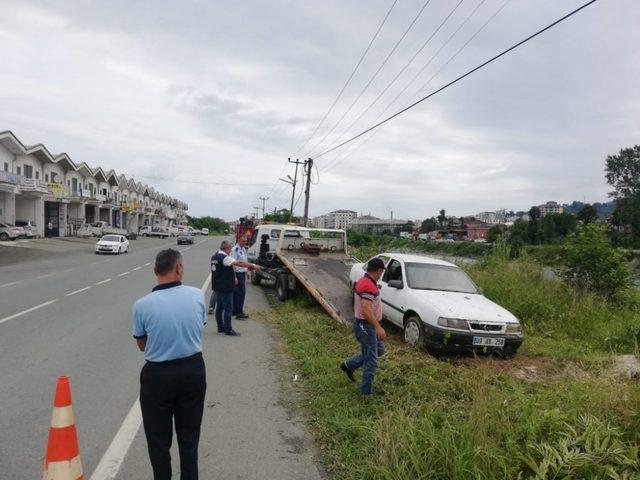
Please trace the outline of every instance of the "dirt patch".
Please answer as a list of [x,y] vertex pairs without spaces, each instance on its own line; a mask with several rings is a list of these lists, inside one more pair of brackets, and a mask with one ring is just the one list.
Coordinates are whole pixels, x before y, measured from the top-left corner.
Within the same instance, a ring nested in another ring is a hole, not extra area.
[[610,372],[613,377],[631,379],[640,379],[640,359],[634,355],[630,354],[620,355],[614,357],[612,367]]

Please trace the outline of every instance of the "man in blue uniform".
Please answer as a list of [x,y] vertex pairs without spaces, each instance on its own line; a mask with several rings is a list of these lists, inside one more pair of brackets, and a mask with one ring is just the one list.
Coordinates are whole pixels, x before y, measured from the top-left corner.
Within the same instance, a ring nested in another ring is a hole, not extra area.
[[172,441],[174,420],[179,449],[181,480],[198,480],[198,446],[206,387],[205,365],[202,356],[202,338],[206,317],[204,295],[199,289],[181,285],[184,270],[182,256],[177,250],[168,249],[157,253],[154,269],[158,283],[151,293],[136,301],[133,307],[133,335],[140,350],[144,352],[146,362],[140,376],[140,402],[149,455],[155,480],[170,480],[172,475],[170,452]]
[[[244,305],[246,293],[246,278],[249,270],[245,267],[237,266],[235,268],[236,281],[233,294],[233,315],[238,319],[247,319],[248,315],[244,311]],[[246,236],[242,235],[236,244],[232,249],[231,256],[236,260],[247,262],[247,254],[246,247],[247,240]]]
[[216,297],[216,320],[219,333],[229,336],[240,336],[240,334],[234,331],[231,324],[231,320],[233,311],[233,294],[235,285],[237,280],[234,268],[241,267],[247,268],[250,270],[261,270],[261,267],[249,262],[235,259],[231,256],[232,244],[227,240],[223,240],[221,244],[220,249],[211,259],[212,281],[212,287]]

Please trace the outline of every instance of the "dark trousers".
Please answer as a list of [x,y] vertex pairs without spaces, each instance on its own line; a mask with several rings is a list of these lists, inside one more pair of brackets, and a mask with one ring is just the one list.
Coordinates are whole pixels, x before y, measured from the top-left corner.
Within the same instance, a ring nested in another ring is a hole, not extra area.
[[229,332],[233,329],[231,324],[233,305],[233,292],[220,292],[216,292],[216,310],[215,315],[219,333],[220,332]]
[[356,320],[353,325],[354,333],[360,344],[361,348],[361,353],[353,356],[345,361],[346,367],[351,370],[355,370],[362,367],[363,369],[361,388],[360,390],[362,395],[371,395],[372,389],[378,364],[378,358],[384,354],[385,350],[383,342],[378,339],[374,328],[368,322],[360,320]]
[[170,449],[172,442],[174,420],[179,450],[181,480],[198,480],[198,447],[206,386],[206,377],[205,366],[201,353],[186,358],[164,362],[147,362],[141,371],[140,380],[141,384],[140,399],[145,434],[147,439],[149,455],[155,480],[171,480],[171,462]]
[[233,315],[238,315],[244,313],[244,305],[246,293],[246,273],[236,273],[236,277],[238,281],[234,288],[233,297]]

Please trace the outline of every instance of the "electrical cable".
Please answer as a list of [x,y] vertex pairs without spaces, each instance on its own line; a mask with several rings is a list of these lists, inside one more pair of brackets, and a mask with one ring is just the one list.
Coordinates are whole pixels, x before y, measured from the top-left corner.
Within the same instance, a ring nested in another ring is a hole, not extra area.
[[348,113],[350,113],[352,109],[375,79],[402,42],[406,36],[413,27],[431,1],[432,0],[427,0],[423,5],[404,32],[387,55],[376,71],[369,80],[349,107],[342,115],[336,124],[325,134],[323,138],[312,147],[304,156],[309,158],[311,152],[315,151],[326,139],[341,123]]
[[394,0],[383,19],[354,68],[331,105],[306,141],[294,152],[293,156],[297,155],[311,140],[325,121],[332,111],[356,73],[372,46],[386,22],[389,16],[397,3],[398,0]]
[[[409,97],[409,100],[415,97],[421,91],[438,75],[478,36],[499,13],[509,4],[511,0],[505,0],[501,6],[492,14],[456,52],[432,75],[428,81]],[[477,11],[486,0],[481,1],[460,26],[459,26],[434,55],[391,102],[378,114],[374,121],[375,124],[392,106],[398,99],[415,81],[419,76],[440,52],[464,26]],[[325,173],[330,171],[345,160],[351,156],[351,153],[341,158],[337,158],[327,164],[325,168]],[[363,144],[368,142],[380,130],[376,130],[373,134],[366,139]]]
[[408,61],[404,65],[393,78],[378,95],[355,119],[348,127],[341,132],[336,141],[340,141],[369,111],[395,83],[399,78],[407,69],[447,22],[461,5],[466,0],[460,0],[453,8],[438,26],[435,30],[422,44]]
[[562,22],[566,20],[597,1],[598,0],[591,0],[557,20],[517,43],[508,48],[458,77],[439,88],[402,109],[390,116],[366,129],[356,135],[341,143],[326,150],[315,156],[315,160],[351,142],[386,123],[418,105],[488,65],[514,50]]

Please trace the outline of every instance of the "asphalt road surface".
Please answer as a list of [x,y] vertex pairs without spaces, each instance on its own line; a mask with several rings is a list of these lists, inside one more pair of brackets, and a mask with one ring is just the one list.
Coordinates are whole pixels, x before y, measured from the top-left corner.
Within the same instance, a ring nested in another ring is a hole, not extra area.
[[[149,292],[155,283],[152,268],[153,257],[161,249],[175,244],[175,240],[146,239],[132,242],[131,253],[118,256],[96,256],[89,245],[78,244],[76,253],[30,257],[20,250],[21,261],[0,266],[0,468],[2,478],[39,478],[50,423],[55,382],[59,375],[70,375],[75,417],[85,480],[131,480],[152,478],[138,407],[139,373],[144,361],[131,336],[131,306],[136,299]],[[219,336],[215,333],[215,322],[211,317],[205,331],[204,350],[208,386],[200,449],[200,478],[249,479],[318,479],[323,477],[316,461],[315,451],[299,415],[291,408],[282,366],[274,350],[274,342],[268,326],[254,319],[233,324],[243,335],[238,338]],[[222,239],[197,237],[194,246],[181,246],[185,262],[185,284],[205,289],[209,297],[209,257]],[[269,308],[260,288],[249,287],[247,304],[250,312]],[[179,477],[177,453],[173,450],[174,473]],[[2,255],[11,255],[11,249],[2,249]]]

